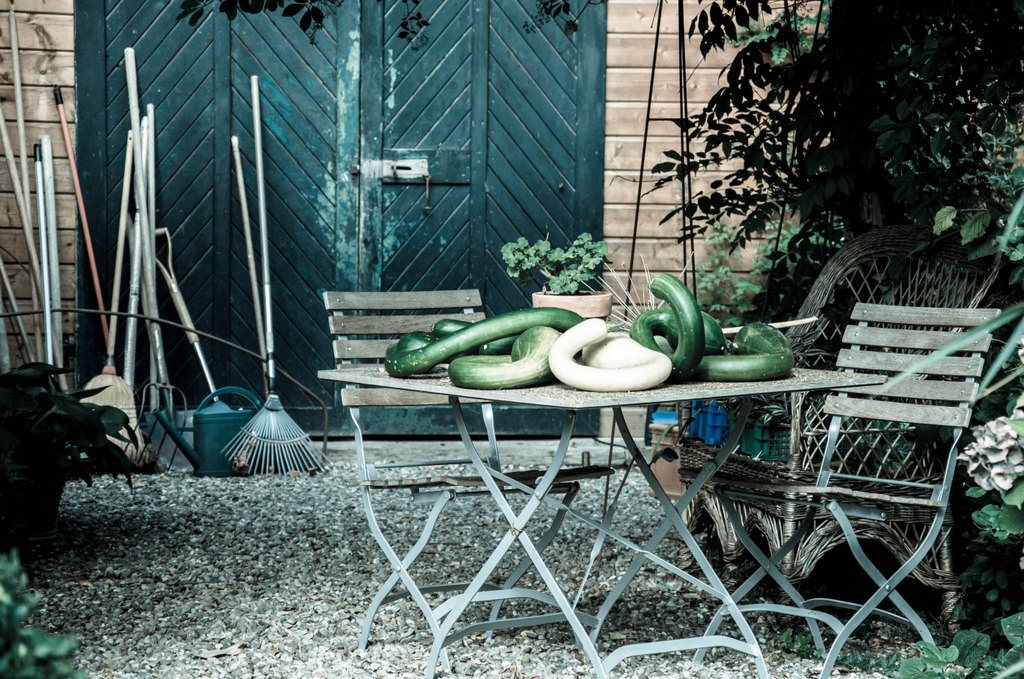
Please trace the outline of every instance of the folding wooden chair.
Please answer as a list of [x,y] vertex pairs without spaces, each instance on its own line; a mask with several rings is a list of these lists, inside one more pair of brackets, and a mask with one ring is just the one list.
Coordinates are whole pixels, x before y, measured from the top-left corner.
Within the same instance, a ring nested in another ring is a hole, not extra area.
[[[854,308],[836,363],[841,370],[891,375],[914,369],[914,377],[890,386],[883,385],[828,395],[823,406],[829,420],[819,434],[825,441],[824,453],[815,469],[803,472],[779,463],[764,462],[734,455],[710,482],[740,540],[760,566],[734,593],[742,611],[763,610],[806,618],[816,645],[825,650],[818,623],[826,624],[836,635],[827,650],[821,676],[828,677],[844,644],[857,627],[874,613],[910,625],[925,641],[933,640],[922,618],[897,591],[897,587],[931,551],[941,533],[953,481],[959,437],[969,421],[991,336],[986,335],[960,352],[922,368],[918,363],[930,352],[945,345],[964,331],[998,315],[999,310],[893,306],[858,303]],[[779,565],[810,531],[819,529],[823,517],[837,524],[854,558],[876,587],[862,602],[803,597]],[[781,505],[804,507],[803,520],[778,548],[764,549],[752,538],[733,501],[738,500],[776,510]],[[887,575],[863,547],[866,540],[914,545],[910,551],[900,552],[896,569]],[[743,599],[767,576],[777,584],[792,603],[743,603]],[[720,611],[705,633],[713,634],[725,617]],[[854,527],[854,520],[875,525],[870,532]],[[845,619],[834,611],[853,611]]]
[[[798,365],[813,368],[833,368],[853,307],[859,302],[911,306],[961,308],[977,308],[989,293],[1000,269],[1000,263],[972,261],[957,237],[936,241],[931,230],[911,225],[894,225],[878,228],[849,241],[825,264],[795,318],[816,317],[812,325],[791,328],[786,335],[797,348]],[[792,419],[789,426],[786,471],[799,475],[814,474],[824,454],[825,438],[820,433],[828,428],[829,416],[821,410],[825,399],[820,393],[794,395],[789,402]],[[949,511],[940,538],[934,548],[912,573],[914,579],[943,593],[942,617],[949,620],[960,601],[960,583],[954,564],[952,517]],[[824,556],[846,543],[836,522],[819,521],[789,552],[779,567],[793,583],[807,578]],[[792,536],[804,514],[795,504],[776,507],[736,502],[747,531],[757,531],[774,550]],[[690,521],[710,520],[726,561],[737,562],[746,553],[720,503],[712,492],[702,490]],[[900,559],[914,551],[913,544],[891,534],[879,535],[877,522],[853,520],[860,537],[886,540],[886,545]],[[681,458],[700,453],[700,441],[682,440],[678,446]],[[927,457],[918,464],[923,474],[931,474]],[[775,474],[768,466],[762,473]]]
[[[354,427],[354,443],[363,505],[371,532],[393,569],[374,597],[364,619],[359,644],[361,649],[367,646],[373,621],[381,605],[400,599],[412,599],[424,615],[432,632],[438,630],[439,618],[424,595],[465,588],[466,583],[418,583],[411,573],[411,566],[425,550],[447,504],[457,498],[486,493],[483,482],[474,471],[469,456],[450,459],[431,457],[426,443],[423,459],[386,462],[370,460],[366,453],[363,408],[414,408],[449,404],[445,397],[390,389],[348,386],[341,388],[341,404],[348,408]],[[338,368],[367,363],[382,363],[386,348],[400,336],[415,331],[427,331],[442,318],[472,321],[483,319],[481,295],[477,289],[456,290],[395,292],[325,292],[323,296],[334,340],[333,349]],[[411,491],[413,501],[431,505],[418,539],[401,555],[378,521],[375,502],[378,492]],[[563,469],[556,487],[565,506],[570,504],[580,489],[579,480],[612,474],[611,467],[589,466]],[[487,465],[501,470],[491,403],[479,403],[488,445]],[[536,545],[542,550],[551,543],[565,516],[565,508],[555,513],[552,522]],[[510,478],[531,486],[542,473],[538,470],[505,472]],[[515,567],[502,587],[512,587],[530,567],[524,562]],[[499,613],[495,605],[492,618]],[[406,588],[398,591],[399,582]]]

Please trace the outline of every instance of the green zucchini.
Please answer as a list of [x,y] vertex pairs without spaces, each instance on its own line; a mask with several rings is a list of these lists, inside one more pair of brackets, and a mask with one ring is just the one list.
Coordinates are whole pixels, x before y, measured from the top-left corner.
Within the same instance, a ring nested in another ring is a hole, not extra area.
[[548,356],[553,345],[562,333],[548,326],[534,326],[522,332],[515,341],[510,355],[486,355],[464,356],[453,359],[448,366],[448,374],[453,384],[460,387],[479,389],[499,389],[525,387],[550,381],[553,377],[548,364]]
[[518,335],[501,338],[487,342],[481,345],[478,350],[478,354],[483,355],[506,355],[511,354],[514,345]]
[[583,317],[571,311],[555,308],[530,308],[501,314],[479,321],[425,346],[407,351],[387,351],[385,358],[385,369],[390,376],[403,377],[428,372],[437,365],[447,362],[465,352],[476,351],[480,345],[493,340],[518,334],[533,326],[549,326],[559,331],[563,331],[581,322]]
[[[705,341],[704,321],[694,296],[684,284],[676,278],[668,274],[658,274],[651,282],[649,289],[654,296],[668,303],[678,338],[669,357],[673,364],[672,378],[677,381],[683,381],[690,377],[702,358]],[[629,335],[647,349],[661,350],[654,338],[653,324],[634,321]]]
[[[652,341],[657,343],[659,349],[670,355],[678,342],[678,328],[675,322],[675,318],[670,308],[658,308],[643,312],[634,320],[632,326],[637,334],[653,339],[643,344],[650,349]],[[725,353],[728,344],[720,325],[715,318],[702,311],[701,315],[703,320],[705,337],[703,355]]]
[[705,338],[704,349],[704,355],[718,355],[726,352],[729,343],[725,336],[719,323],[715,318],[703,311],[701,312],[704,323]]
[[735,340],[737,347],[736,353],[745,354],[761,354],[784,353],[791,350],[789,343],[784,334],[779,329],[762,322],[753,322],[742,327],[736,335]]
[[447,336],[472,324],[471,321],[447,318],[443,318],[435,322],[430,328],[430,332],[440,338]]
[[742,354],[705,356],[694,374],[697,380],[726,382],[741,381],[752,381],[778,379],[788,376],[794,364],[794,358],[791,352],[768,354]]
[[385,355],[395,352],[406,352],[422,348],[437,341],[438,337],[432,333],[425,331],[413,331],[404,335],[395,343],[387,347]]
[[705,356],[695,373],[698,379],[714,381],[751,381],[783,378],[789,375],[794,365],[794,358],[790,345],[781,331],[765,323],[755,322],[744,326],[735,337],[736,353],[731,355],[713,356]]

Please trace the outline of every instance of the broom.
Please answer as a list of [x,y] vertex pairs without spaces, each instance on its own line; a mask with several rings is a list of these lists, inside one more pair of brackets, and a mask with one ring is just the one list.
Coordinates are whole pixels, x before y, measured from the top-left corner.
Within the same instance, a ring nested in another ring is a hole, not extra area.
[[257,175],[258,203],[261,246],[265,321],[268,395],[265,404],[225,447],[222,452],[238,470],[250,473],[311,472],[328,470],[329,462],[313,445],[309,437],[285,411],[275,390],[275,371],[269,261],[269,242],[267,230],[262,151],[260,102],[257,76],[251,76],[251,85],[254,127],[255,159]]
[[133,132],[128,130],[116,251],[112,295],[110,303],[112,313],[106,339],[106,358],[102,371],[87,382],[85,389],[103,389],[99,393],[81,400],[104,405],[115,406],[127,414],[129,422],[128,427],[135,432],[137,444],[131,452],[127,450],[129,442],[114,438],[115,443],[123,448],[132,464],[139,467],[143,466],[153,459],[153,455],[144,449],[144,440],[138,429],[138,413],[132,388],[124,378],[117,375],[115,364],[116,336],[118,323],[118,311],[131,186],[133,159]]

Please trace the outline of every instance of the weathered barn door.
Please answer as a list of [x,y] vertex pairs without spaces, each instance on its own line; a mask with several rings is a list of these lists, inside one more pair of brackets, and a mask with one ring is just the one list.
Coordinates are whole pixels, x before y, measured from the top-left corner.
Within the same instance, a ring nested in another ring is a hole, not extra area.
[[[230,136],[238,135],[244,160],[248,203],[256,226],[249,75],[261,76],[276,348],[279,367],[330,405],[335,395],[316,380],[316,370],[329,365],[330,349],[319,293],[326,289],[422,289],[471,286],[481,287],[488,310],[494,313],[526,305],[526,296],[504,273],[499,254],[501,244],[520,235],[566,241],[582,230],[600,234],[603,137],[603,4],[584,11],[581,31],[570,38],[553,24],[532,28],[533,0],[429,0],[419,5],[430,17],[426,43],[411,43],[397,36],[405,2],[344,0],[313,44],[286,18],[210,15],[195,29],[175,22],[176,4],[108,0],[106,10],[76,8],[81,152],[93,155],[91,220],[104,225],[107,276],[112,270],[127,115],[122,58],[126,45],[137,49],[143,102],[155,103],[158,132],[158,214],[171,235],[179,278],[197,327],[254,351],[256,345],[239,201],[231,168]],[[258,364],[243,352],[209,342],[204,346],[218,384],[262,389]],[[165,331],[173,382],[194,401],[204,395],[205,384],[192,351],[181,332]],[[321,427],[320,409],[287,380],[278,380],[289,411],[311,432]],[[527,433],[551,430],[532,418],[505,418],[505,428]],[[331,430],[346,431],[349,423],[332,405]],[[85,337],[79,355],[96,353]],[[174,309],[167,303],[162,314],[174,319]]]
[[[361,225],[359,285],[366,289],[433,289],[469,286],[482,288],[487,311],[492,314],[529,305],[526,294],[506,275],[499,253],[502,244],[523,235],[533,240],[550,233],[554,242],[569,242],[582,230],[600,236],[603,135],[603,5],[593,9],[579,34],[569,37],[554,23],[533,31],[530,14],[537,9],[533,0],[437,0],[426,44],[410,43],[399,35],[406,4],[399,0],[363,4],[361,88]],[[557,432],[558,422],[544,422],[545,413],[533,413],[528,417],[497,417],[499,425],[522,433]],[[596,426],[596,413],[592,422],[580,422],[581,429]]]

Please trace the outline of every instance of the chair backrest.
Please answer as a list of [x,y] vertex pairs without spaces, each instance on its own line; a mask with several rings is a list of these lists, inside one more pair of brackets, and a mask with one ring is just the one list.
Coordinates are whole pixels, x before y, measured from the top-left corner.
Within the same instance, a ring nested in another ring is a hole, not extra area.
[[847,476],[863,481],[938,483],[951,476],[959,432],[970,423],[973,400],[978,396],[978,383],[992,339],[991,333],[982,335],[961,350],[927,364],[922,362],[929,354],[957,339],[966,331],[999,315],[999,309],[916,307],[859,303],[855,306],[842,339],[845,346],[838,355],[837,367],[844,370],[893,376],[909,370],[913,376],[891,384],[862,387],[826,397],[821,431],[829,431],[829,438],[819,475],[819,481]]
[[[415,331],[429,331],[436,322],[443,319],[474,321],[483,320],[481,293],[476,289],[456,290],[389,292],[328,291],[323,293],[325,307],[329,314],[329,329],[333,336],[333,351],[338,369],[369,363],[383,364],[386,349],[403,335]],[[369,461],[364,449],[360,407],[415,407],[447,404],[445,397],[393,389],[352,386],[340,387],[342,405],[348,408],[354,425],[357,461],[361,482],[381,483],[381,471],[397,468],[414,468],[472,464],[468,458],[444,459],[432,456],[423,459],[389,463]],[[500,467],[494,429],[493,413],[490,403],[481,403],[481,409],[490,452],[486,457],[489,466]]]
[[[396,292],[367,292],[329,291],[322,294],[329,315],[329,327],[333,337],[333,350],[338,368],[367,363],[382,363],[386,348],[402,335],[415,331],[429,331],[433,324],[442,319],[476,321],[484,318],[484,313],[478,310],[482,305],[480,292],[475,289]],[[442,404],[447,402],[446,398],[391,389],[352,387],[344,387],[341,391],[342,404],[348,407],[371,406],[400,406]]]
[[791,342],[799,341],[803,348],[801,362],[809,367],[833,367],[843,331],[849,321],[850,311],[857,302],[931,307],[974,308],[982,302],[999,272],[1001,260],[994,264],[971,261],[966,250],[957,239],[947,238],[937,242],[931,231],[912,225],[897,225],[876,229],[846,243],[826,264],[810,289],[795,318],[818,317],[812,327],[798,326],[787,332]]
[[[810,367],[833,368],[854,306],[861,302],[879,304],[952,308],[975,308],[985,298],[1000,269],[999,260],[993,265],[970,261],[966,249],[955,239],[936,240],[931,231],[912,225],[898,225],[876,229],[849,241],[829,260],[810,289],[796,318],[818,317],[813,326],[793,327],[786,335],[797,347],[798,364]],[[794,397],[791,408],[789,467],[803,472],[816,467],[824,452],[824,439],[820,434],[823,418],[819,396]]]

